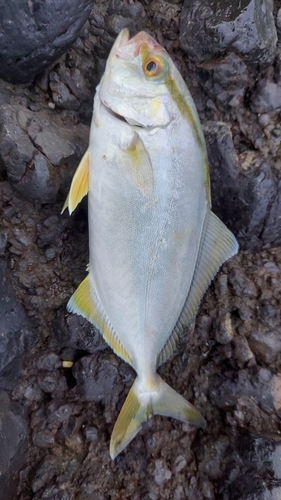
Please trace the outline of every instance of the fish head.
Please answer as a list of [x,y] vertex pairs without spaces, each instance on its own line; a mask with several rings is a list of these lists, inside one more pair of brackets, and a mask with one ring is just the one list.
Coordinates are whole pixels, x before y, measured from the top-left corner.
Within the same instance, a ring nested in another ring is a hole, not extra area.
[[174,64],[167,52],[148,34],[142,31],[130,39],[128,29],[122,29],[112,48],[107,61],[105,71],[97,90],[100,101],[114,116],[134,126],[145,127],[165,127],[179,114],[167,83],[173,74],[177,78],[178,73]]

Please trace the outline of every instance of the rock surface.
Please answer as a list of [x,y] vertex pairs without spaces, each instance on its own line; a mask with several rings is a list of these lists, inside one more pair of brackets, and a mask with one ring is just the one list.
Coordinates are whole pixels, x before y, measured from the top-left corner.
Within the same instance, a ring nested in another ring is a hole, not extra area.
[[0,77],[10,82],[17,83],[25,83],[60,57],[72,44],[78,36],[79,31],[86,22],[93,4],[92,0],[76,0],[69,2],[65,0],[41,0],[23,1],[12,0],[8,2],[1,0],[0,65]]
[[231,51],[243,56],[244,60],[252,64],[269,65],[273,61],[276,49],[277,35],[273,15],[273,0],[246,0],[230,3],[226,0],[211,1],[203,0],[185,0],[181,17],[180,38],[183,49],[201,62]]
[[35,345],[38,340],[36,334],[24,309],[17,299],[7,272],[7,263],[2,259],[0,259],[0,326],[1,330],[0,343],[0,387],[12,389],[17,384],[24,359],[28,351]]
[[2,498],[6,500],[13,500],[16,494],[19,477],[19,470],[23,467],[28,441],[28,423],[23,414],[23,408],[18,404],[12,403],[7,393],[0,390],[0,419],[1,423],[0,434],[0,486]]
[[[7,262],[13,287],[40,342],[29,352],[19,380],[17,357],[9,364],[7,374],[1,378],[14,414],[22,405],[29,416],[29,447],[15,469],[15,488],[21,466],[19,489],[7,500],[103,500],[107,499],[182,500],[280,500],[281,349],[280,342],[281,259],[280,240],[281,195],[280,114],[274,99],[280,85],[281,55],[279,45],[274,63],[267,69],[249,62],[272,61],[274,29],[257,51],[244,54],[232,46],[215,58],[196,65],[180,48],[179,37],[182,2],[172,0],[110,1],[97,0],[87,23],[74,44],[54,65],[37,76],[32,85],[13,86],[0,80],[1,131],[0,192],[0,256]],[[223,265],[203,299],[195,324],[186,333],[175,353],[158,371],[165,381],[197,406],[207,420],[207,428],[203,431],[167,418],[155,416],[146,423],[131,444],[113,461],[108,457],[110,434],[135,375],[129,366],[113,354],[96,330],[84,319],[66,312],[66,302],[84,277],[89,260],[86,203],[82,203],[71,217],[60,214],[72,173],[87,146],[94,88],[101,76],[110,47],[119,28],[134,25],[134,29],[150,31],[171,54],[188,84],[205,128],[211,167],[213,208],[236,233],[243,248],[238,255]],[[41,192],[35,197],[29,182],[18,191],[29,148],[45,157],[51,170],[58,174],[59,190],[53,182],[53,194],[40,201]],[[264,27],[262,23],[246,27],[241,40],[253,33],[250,28],[258,29],[253,41],[263,40]],[[240,2],[244,18],[253,2]],[[274,2],[274,14],[278,28],[280,3]],[[231,5],[228,12],[232,17],[235,7]],[[265,3],[255,2],[258,10]],[[226,3],[216,2],[219,8]],[[215,37],[210,48],[217,44]]]
[[[19,193],[29,200],[45,203],[54,202],[61,184],[69,185],[71,176],[86,148],[86,140],[88,131],[82,124],[76,125],[75,129],[71,126],[72,118],[62,120],[54,117],[51,111],[43,111],[33,112],[21,106],[7,104],[2,106],[0,110],[1,116],[0,120],[1,124],[0,138],[1,142],[0,160],[6,171],[9,179]],[[58,137],[58,126],[61,132]],[[62,179],[65,172],[66,178]]]

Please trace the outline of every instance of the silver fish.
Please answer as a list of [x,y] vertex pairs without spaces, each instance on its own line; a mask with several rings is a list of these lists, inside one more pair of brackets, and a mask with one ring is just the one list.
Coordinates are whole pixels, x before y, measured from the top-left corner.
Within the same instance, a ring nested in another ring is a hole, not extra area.
[[167,52],[148,34],[142,31],[130,40],[128,30],[124,29],[117,38],[108,57],[105,72],[96,91],[89,146],[74,176],[65,206],[72,212],[83,197],[88,193],[90,265],[89,273],[68,302],[68,310],[83,316],[99,328],[103,336],[115,352],[135,369],[137,376],[118,417],[111,437],[110,452],[112,459],[124,449],[140,429],[142,423],[153,414],[166,415],[204,428],[205,421],[199,411],[163,381],[157,373],[157,369],[172,353],[183,330],[194,318],[204,293],[222,263],[238,251],[238,245],[234,236],[212,212],[211,207],[208,163],[204,138],[195,106],[183,79]]

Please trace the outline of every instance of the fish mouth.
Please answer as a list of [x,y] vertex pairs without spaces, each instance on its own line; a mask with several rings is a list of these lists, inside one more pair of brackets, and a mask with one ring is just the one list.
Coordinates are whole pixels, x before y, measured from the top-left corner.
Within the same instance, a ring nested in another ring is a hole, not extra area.
[[109,115],[110,115],[119,121],[126,123],[131,126],[136,126],[140,128],[145,128],[143,125],[135,120],[125,117],[116,112],[111,108],[103,101],[102,100],[102,104],[106,110]]

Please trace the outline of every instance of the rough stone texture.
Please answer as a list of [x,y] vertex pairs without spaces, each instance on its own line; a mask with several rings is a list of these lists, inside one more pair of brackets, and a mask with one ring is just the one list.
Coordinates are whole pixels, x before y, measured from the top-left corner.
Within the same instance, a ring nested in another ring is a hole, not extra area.
[[28,81],[62,55],[72,44],[78,36],[80,30],[86,21],[93,5],[93,0],[77,0],[69,2],[65,0],[41,0],[23,1],[12,0],[8,2],[0,0],[1,18],[0,47],[0,77],[10,82],[17,83],[23,83]]
[[[25,200],[8,178],[5,165],[0,161],[0,251],[8,263],[10,274],[18,299],[22,302],[40,341],[28,356],[18,384],[14,384],[10,397],[24,406],[29,416],[29,445],[20,474],[20,487],[11,500],[141,500],[280,500],[281,351],[280,346],[281,249],[272,247],[280,241],[281,190],[280,177],[280,113],[267,107],[259,108],[262,102],[275,105],[267,85],[280,85],[281,71],[280,46],[271,68],[261,72],[259,64],[253,68],[241,53],[226,50],[220,58],[198,65],[179,48],[179,31],[182,2],[175,0],[111,1],[96,0],[89,20],[70,50],[54,65],[36,77],[33,85],[12,86],[0,80],[0,105],[8,105],[31,118],[22,122],[32,144],[60,173],[60,188],[54,203],[40,204]],[[204,297],[195,324],[185,335],[173,356],[159,370],[161,377],[197,407],[208,421],[205,431],[156,415],[145,424],[134,440],[114,462],[109,457],[110,434],[135,375],[128,365],[112,353],[96,330],[82,318],[66,313],[66,303],[86,274],[86,267],[89,262],[86,203],[82,203],[71,217],[60,213],[71,175],[87,145],[88,132],[92,111],[92,98],[116,32],[122,24],[132,26],[132,18],[136,29],[150,31],[168,51],[176,62],[195,100],[202,123],[207,123],[206,134],[210,155],[214,207],[238,233],[240,244],[255,251],[243,250],[223,266]],[[71,148],[65,140],[65,127],[72,132],[70,145],[77,146],[76,132],[82,139],[80,157],[66,168]],[[34,116],[48,116],[48,126],[40,130]],[[273,6],[277,22],[281,1],[277,0]],[[18,365],[10,364],[12,380]],[[23,147],[19,160],[26,154]]]
[[259,114],[269,113],[273,116],[277,116],[281,110],[281,78],[279,74],[280,68],[279,69],[280,61],[278,61],[278,64],[275,70],[272,66],[258,81],[251,95],[251,110],[255,113]]
[[7,263],[2,259],[0,259],[0,329],[1,333],[0,340],[0,387],[9,388],[13,388],[17,383],[25,355],[35,344],[38,338],[23,307],[18,301],[7,273]]
[[[212,191],[212,206],[214,211],[234,233],[243,247],[254,249],[268,243],[279,246],[281,242],[280,225],[278,220],[274,215],[275,210],[279,213],[280,197],[276,180],[268,160],[263,160],[259,155],[254,153],[250,156],[238,156],[233,143],[231,131],[225,123],[207,123],[204,127],[204,131],[207,142],[208,155],[209,159]],[[269,216],[273,211],[273,215],[269,220]]]
[[227,51],[233,51],[240,55],[251,64],[269,65],[273,60],[276,51],[277,35],[273,15],[273,0],[246,0],[231,3],[226,0],[211,1],[203,0],[185,0],[181,17],[180,38],[183,49],[201,62],[211,59]]
[[19,472],[24,463],[28,440],[28,428],[27,421],[23,415],[23,408],[18,404],[12,403],[7,393],[0,390],[0,419],[1,423],[0,430],[0,483],[1,497],[6,500],[13,500],[16,494],[19,481]]
[[[14,185],[17,191],[27,199],[43,203],[49,203],[55,201],[61,183],[64,193],[66,185],[69,185],[70,177],[85,150],[88,131],[81,123],[75,127],[71,127],[71,115],[69,121],[60,119],[58,124],[58,118],[53,115],[51,111],[43,111],[33,112],[20,106],[6,104],[1,107],[1,120],[0,138],[1,142],[0,153],[0,162],[7,172],[8,178]],[[61,130],[58,136],[58,126]]]

